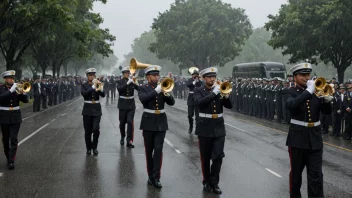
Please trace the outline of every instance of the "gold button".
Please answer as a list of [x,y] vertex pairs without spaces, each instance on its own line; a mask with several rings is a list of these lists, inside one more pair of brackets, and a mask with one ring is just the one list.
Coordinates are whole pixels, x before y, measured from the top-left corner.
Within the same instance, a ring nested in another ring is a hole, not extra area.
[[216,111],[217,110],[214,110],[214,114]]
[[310,122],[313,120],[309,119]]
[[213,106],[216,107],[216,105]]
[[309,116],[310,117],[311,117],[310,113]]
[[310,110],[308,110],[308,113],[310,113]]
[[13,105],[11,104],[10,104],[11,106]]
[[155,108],[158,109],[158,107]]
[[155,101],[158,102],[158,100]]
[[158,104],[155,105],[158,106]]
[[309,102],[309,100],[306,101]]
[[308,109],[311,109],[309,108],[311,107],[307,106]]

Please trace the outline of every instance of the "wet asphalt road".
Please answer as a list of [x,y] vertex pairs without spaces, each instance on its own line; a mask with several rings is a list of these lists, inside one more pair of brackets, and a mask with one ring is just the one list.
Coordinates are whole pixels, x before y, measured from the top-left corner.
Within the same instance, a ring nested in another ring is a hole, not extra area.
[[[22,110],[23,120],[19,136],[20,144],[17,156],[15,171],[7,170],[5,157],[0,157],[0,197],[218,197],[212,194],[203,194],[202,189],[202,179],[197,137],[193,134],[188,134],[188,125],[186,101],[177,99],[175,107],[166,107],[170,130],[167,133],[164,145],[164,156],[161,179],[163,186],[162,190],[157,190],[147,185],[146,165],[145,160],[143,138],[139,129],[142,107],[137,98],[136,103],[137,107],[135,117],[135,149],[130,149],[119,145],[120,136],[118,128],[118,113],[116,101],[101,100],[103,108],[103,116],[101,122],[101,134],[98,149],[100,153],[97,157],[85,155],[84,131],[81,113],[83,105],[81,98],[76,98],[53,108],[35,114],[31,113],[31,106]],[[289,163],[287,147],[285,146],[286,134],[282,131],[257,124],[249,120],[238,119],[232,111],[226,111],[225,118],[227,133],[225,145],[225,156],[221,172],[220,185],[223,191],[222,197],[264,197],[275,198],[288,197],[289,181],[288,183]],[[352,197],[352,151],[325,145],[324,152],[324,185],[326,197]],[[304,170],[302,190],[303,197],[307,197],[306,188],[306,175]]]

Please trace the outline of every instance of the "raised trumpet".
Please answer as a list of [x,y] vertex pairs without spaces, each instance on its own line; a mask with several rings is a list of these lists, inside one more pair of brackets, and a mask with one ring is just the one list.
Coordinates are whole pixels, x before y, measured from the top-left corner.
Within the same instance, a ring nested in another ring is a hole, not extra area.
[[335,91],[333,87],[329,84],[327,82],[325,78],[321,77],[317,78],[316,77],[315,84],[315,92],[314,92],[316,96],[320,97],[321,96],[329,96],[333,95]]
[[161,89],[163,90],[165,96],[170,96],[170,95],[169,91],[170,92],[173,90],[174,86],[174,80],[171,78],[165,77],[167,78],[162,79],[159,83],[161,85]]
[[150,64],[142,63],[138,62],[135,58],[132,58],[130,61],[130,69],[129,67],[131,74],[135,74],[137,70],[142,69],[144,69],[148,67],[149,65],[150,67]]
[[223,97],[230,94],[232,91],[232,84],[228,81],[222,82],[219,80],[220,81],[216,81],[214,85],[219,85],[220,87],[220,95]]
[[28,82],[26,82],[22,84],[21,83],[17,83],[16,93],[19,94],[23,93],[21,92],[28,93],[31,89],[31,84]]
[[103,83],[97,79],[93,80],[93,81],[95,88],[96,91],[99,91],[103,90]]

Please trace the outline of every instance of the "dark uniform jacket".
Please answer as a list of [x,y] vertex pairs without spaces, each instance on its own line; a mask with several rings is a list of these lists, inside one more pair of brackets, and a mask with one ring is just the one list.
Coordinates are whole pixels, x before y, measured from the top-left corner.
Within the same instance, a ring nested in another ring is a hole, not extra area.
[[[6,85],[1,85],[0,88],[0,106],[3,107],[15,107],[19,106],[20,101],[24,103],[28,103],[29,99],[27,95],[20,94],[20,95],[15,92],[12,93],[8,90],[11,88],[7,88]],[[22,122],[21,111],[22,110],[13,110],[9,111],[5,110],[0,110],[0,124],[11,124],[20,123]]]
[[134,95],[134,89],[138,90],[138,85],[131,83],[128,86],[127,83],[129,79],[122,79],[118,81],[117,82],[117,89],[119,93],[118,105],[118,109],[136,109],[135,103],[135,99],[130,99],[120,98],[120,96],[125,97],[133,97]]
[[41,95],[45,97],[46,95],[47,97],[47,91],[48,87],[46,83],[42,83],[40,84],[41,88]]
[[41,94],[41,89],[39,92],[39,85],[36,81],[34,84],[33,82],[33,95],[36,96],[40,96]]
[[[186,86],[188,87],[190,92],[194,92],[194,90],[196,87],[200,87],[203,86],[203,82],[199,80],[197,83],[196,82],[194,86],[193,84],[194,80],[195,79],[192,78],[188,79]],[[189,93],[187,101],[187,105],[191,105],[189,106],[195,105],[194,100],[194,93],[192,94],[193,93]]]
[[[148,84],[141,86],[138,88],[138,92],[139,98],[141,102],[143,105],[144,109],[155,110],[163,110],[164,108],[164,103],[165,103],[171,106],[175,104],[175,100],[174,100],[173,96],[165,97],[163,93],[161,91],[159,94],[153,89],[155,89],[157,85],[155,84]],[[166,113],[155,114],[151,113],[143,112],[140,127],[141,130],[154,131],[164,131],[168,130],[168,125]]]
[[[330,114],[332,110],[331,103],[324,103],[324,98],[318,98],[314,93],[312,94],[302,88],[297,86],[289,88],[285,93],[286,105],[291,114],[291,119],[293,119],[305,122],[318,122],[320,119],[320,113]],[[323,143],[321,131],[321,126],[311,127],[302,126],[291,123],[289,129],[289,133],[287,137],[286,146],[293,147],[303,149],[310,149],[315,150],[323,148]]]
[[[95,89],[92,88],[92,85],[87,82],[81,85],[81,94],[84,98],[84,101],[99,101],[99,97],[105,97],[105,92],[103,91],[105,90],[96,92]],[[96,104],[90,103],[84,103],[83,109],[82,111],[82,115],[93,116],[100,116],[102,115],[101,104],[99,103],[94,103]]]
[[[220,94],[216,95],[212,91],[212,89],[208,89],[205,85],[195,89],[194,100],[199,109],[199,113],[212,114],[219,114],[223,113],[223,106],[229,109],[233,108],[229,97],[227,100],[224,96],[221,100],[220,98]],[[199,136],[206,137],[218,137],[225,136],[226,134],[224,122],[224,117],[216,118],[208,118],[200,117],[197,121],[197,125],[195,134]]]

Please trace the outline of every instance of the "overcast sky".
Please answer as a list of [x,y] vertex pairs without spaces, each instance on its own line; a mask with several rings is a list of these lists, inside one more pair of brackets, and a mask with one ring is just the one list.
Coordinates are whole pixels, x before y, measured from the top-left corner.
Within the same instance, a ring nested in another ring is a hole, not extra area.
[[[109,28],[112,34],[116,36],[116,40],[113,47],[115,55],[119,58],[119,62],[123,61],[123,55],[129,53],[131,50],[131,45],[134,39],[140,36],[145,31],[149,31],[154,18],[157,18],[159,12],[163,12],[169,8],[170,4],[174,2],[174,0],[108,0],[107,4],[96,3],[94,7],[94,12],[100,13],[104,19],[103,28]],[[268,15],[277,13],[281,5],[287,2],[287,0],[222,0],[225,2],[230,3],[234,7],[239,7],[245,9],[245,12],[248,16],[254,28],[262,27],[267,20]]]

